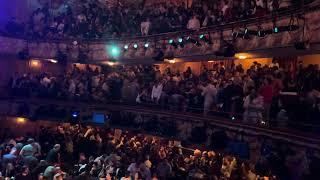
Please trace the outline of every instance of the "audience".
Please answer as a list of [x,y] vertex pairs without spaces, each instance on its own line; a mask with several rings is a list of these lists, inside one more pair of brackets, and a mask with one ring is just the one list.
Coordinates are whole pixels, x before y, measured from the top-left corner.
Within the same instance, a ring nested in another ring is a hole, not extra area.
[[[281,149],[274,145],[274,149],[266,155],[261,156],[259,161],[255,165],[246,160],[242,160],[233,156],[212,151],[203,151],[190,149],[179,146],[175,146],[164,138],[122,131],[115,133],[115,130],[90,127],[91,126],[83,127],[79,125],[62,124],[57,126],[44,127],[40,126],[39,138],[38,145],[42,147],[40,155],[36,157],[34,154],[28,154],[35,159],[35,164],[29,164],[25,163],[21,155],[14,161],[10,162],[1,160],[1,167],[0,171],[3,178],[27,179],[45,179],[49,180],[70,179],[143,179],[145,180],[168,179],[277,179],[288,178],[295,173],[290,171],[297,167],[304,167],[299,170],[299,179],[306,177],[311,177],[315,175],[313,169],[308,170],[307,161],[296,162],[295,160],[307,158],[304,153],[299,151],[297,155],[293,154],[281,153]],[[18,144],[24,144],[27,146],[36,141],[32,138],[30,134],[25,137],[13,138],[2,132],[1,149],[7,148],[0,152],[1,157],[6,156],[8,152],[15,148],[18,149]],[[71,140],[74,145],[72,149],[73,153],[67,154],[68,149],[67,144]],[[289,170],[278,172],[282,167]],[[295,165],[291,164],[295,161]]]
[[[63,75],[54,76],[48,72],[40,74],[24,74],[20,77],[16,73],[9,84],[11,95],[28,97],[49,98],[100,103],[116,103],[137,104],[151,106],[159,106],[164,109],[176,111],[203,112],[204,115],[217,115],[239,120],[244,119],[249,123],[271,125],[280,119],[288,119],[292,122],[302,123],[299,117],[303,117],[305,123],[315,123],[319,113],[319,82],[319,69],[317,65],[310,65],[306,68],[300,67],[293,74],[290,70],[276,66],[274,64],[262,66],[255,61],[245,73],[241,65],[225,67],[223,63],[211,63],[209,67],[204,67],[199,75],[194,74],[190,67],[183,73],[173,72],[169,67],[160,73],[158,66],[128,65],[122,65],[106,68],[102,71],[97,68],[93,70],[87,65],[86,69],[81,70],[76,66],[70,71]],[[295,102],[287,103],[289,99],[296,99]]]
[[[187,7],[183,1],[181,4],[171,2],[144,4],[144,0],[136,6],[129,4],[120,4],[114,7],[108,7],[100,1],[82,0],[79,2],[69,2],[63,5],[59,12],[52,12],[48,3],[33,12],[28,22],[24,24],[18,24],[14,18],[7,24],[7,32],[13,35],[27,36],[33,38],[52,38],[56,39],[69,38],[85,38],[90,39],[120,37],[156,34],[184,30],[197,30],[204,27],[242,20],[249,18],[258,17],[281,10],[287,9],[291,7],[291,0],[284,0],[280,1],[276,0],[252,0],[248,1],[240,0],[224,0],[212,2],[208,0],[200,1],[194,1]],[[300,3],[293,3],[297,7]]]

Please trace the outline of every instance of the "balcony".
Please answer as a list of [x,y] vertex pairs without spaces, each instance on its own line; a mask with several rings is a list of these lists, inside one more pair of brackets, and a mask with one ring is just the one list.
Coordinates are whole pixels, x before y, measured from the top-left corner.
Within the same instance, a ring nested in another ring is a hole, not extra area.
[[[156,49],[162,49],[164,54],[164,58],[175,58],[189,61],[198,60],[220,59],[225,58],[221,53],[221,49],[227,44],[231,44],[237,52],[250,52],[252,57],[284,56],[283,52],[287,52],[291,55],[308,54],[316,53],[318,44],[320,42],[319,29],[320,24],[318,19],[319,13],[319,6],[314,2],[301,9],[290,10],[274,15],[256,18],[204,28],[197,31],[184,31],[137,37],[126,37],[118,39],[95,39],[91,40],[85,39],[73,39],[37,40],[25,38],[11,37],[4,35],[0,37],[1,54],[15,55],[24,50],[28,51],[30,57],[43,58],[56,58],[58,51],[63,52],[67,57],[69,61],[77,62],[79,58],[79,54],[85,54],[89,62],[102,64],[107,61],[117,59],[117,61],[127,63],[153,63],[152,57],[157,55]],[[295,50],[294,45],[299,42],[307,42],[308,46],[305,51]],[[120,50],[120,56],[116,58],[107,51],[116,45]],[[193,39],[202,45],[197,45],[185,42],[184,47],[179,46],[179,38],[183,38],[183,41]],[[211,44],[201,39],[200,36],[210,37]],[[279,33],[273,32],[275,27],[279,28]],[[263,35],[258,35],[257,32],[263,32]],[[148,43],[148,48],[144,47],[146,42]],[[285,26],[287,30],[282,30]],[[128,49],[123,48],[127,45]]]
[[[79,122],[86,124],[91,124],[91,119],[92,114],[97,112],[106,114],[111,118],[106,121],[106,124],[112,127],[119,127],[136,131],[167,137],[198,144],[206,144],[209,137],[216,132],[223,131],[230,135],[236,136],[241,135],[248,139],[256,138],[269,139],[273,141],[277,141],[316,150],[320,150],[320,141],[315,131],[311,132],[309,127],[309,132],[306,132],[285,127],[271,127],[246,124],[236,119],[235,120],[214,116],[204,116],[192,113],[183,113],[175,111],[164,111],[156,107],[147,106],[127,105],[116,102],[104,104],[88,103],[53,100],[37,99],[25,99],[17,98],[11,99],[3,98],[0,100],[1,114],[7,116],[20,116],[29,118],[31,121],[44,120],[48,120],[56,122],[72,122],[70,119],[72,112],[79,112]],[[199,137],[193,133],[199,133]]]

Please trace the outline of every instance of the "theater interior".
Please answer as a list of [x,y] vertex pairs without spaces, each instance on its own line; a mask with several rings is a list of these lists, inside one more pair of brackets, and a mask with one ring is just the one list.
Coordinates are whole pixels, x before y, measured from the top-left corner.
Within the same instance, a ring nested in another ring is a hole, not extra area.
[[0,179],[22,179],[57,180],[64,179],[165,180],[170,179],[241,180],[317,180],[320,170],[320,26],[320,1],[242,0],[218,1],[202,0],[138,1],[134,3],[127,0],[114,1],[64,0],[11,0],[0,5]]

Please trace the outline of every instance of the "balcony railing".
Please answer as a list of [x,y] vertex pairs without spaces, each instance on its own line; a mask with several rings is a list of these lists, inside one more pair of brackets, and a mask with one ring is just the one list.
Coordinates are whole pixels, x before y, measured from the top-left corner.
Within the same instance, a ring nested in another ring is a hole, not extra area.
[[[62,109],[68,113],[79,109],[81,116],[81,121],[85,121],[83,117],[92,115],[93,112],[103,112],[112,117],[109,123],[113,126],[120,126],[135,128],[142,130],[143,123],[153,123],[145,119],[142,117],[154,117],[158,119],[159,123],[163,124],[159,133],[163,132],[168,136],[179,136],[179,130],[179,126],[185,123],[190,123],[192,128],[199,127],[203,127],[203,130],[208,130],[208,128],[223,130],[241,134],[246,134],[246,136],[258,136],[268,138],[279,141],[284,141],[288,143],[304,146],[314,149],[320,150],[320,139],[312,133],[303,132],[282,127],[282,128],[275,127],[259,126],[245,124],[240,121],[223,118],[215,116],[199,116],[199,114],[168,111],[142,106],[137,106],[118,104],[105,104],[87,103],[62,101],[56,100],[34,99],[25,99],[18,98],[13,99],[0,99],[1,113],[3,115],[16,116],[22,116],[32,118],[33,120],[40,119],[55,119],[59,122],[68,122],[68,116],[66,115],[59,116],[58,114],[52,115],[58,109]],[[162,128],[172,126],[178,128],[167,134],[167,130],[163,129]],[[20,113],[22,107],[29,109],[28,115]],[[134,119],[139,116],[143,118],[137,124]],[[151,126],[150,129],[144,129],[145,131],[152,130]],[[48,112],[44,112],[43,109],[48,109]],[[41,107],[42,111],[37,110]]]

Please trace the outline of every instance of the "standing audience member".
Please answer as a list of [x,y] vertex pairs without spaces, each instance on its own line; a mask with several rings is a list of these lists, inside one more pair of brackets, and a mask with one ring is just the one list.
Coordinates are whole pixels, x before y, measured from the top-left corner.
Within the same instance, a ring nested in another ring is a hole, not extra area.
[[200,22],[197,17],[196,15],[193,15],[191,19],[189,20],[187,25],[187,29],[192,30],[199,30],[200,28]]
[[144,36],[145,36],[149,34],[150,26],[151,28],[151,23],[149,17],[148,19],[147,17],[145,21],[141,22],[141,35]]
[[156,81],[154,85],[153,86],[151,96],[152,101],[156,103],[157,104],[158,104],[161,97],[163,86],[161,82],[159,80],[157,83]]
[[210,111],[211,106],[212,108],[213,103],[215,103],[215,98],[217,94],[217,90],[215,86],[216,85],[211,84],[211,82],[205,82],[202,92],[202,96],[204,96],[204,115],[207,115],[208,111]]
[[60,162],[60,152],[59,154],[60,148],[60,144],[55,144],[54,146],[49,152],[47,156],[46,161],[50,164],[59,164]]
[[247,123],[256,124],[262,122],[263,120],[262,112],[263,112],[264,100],[263,96],[260,95],[254,88],[250,88],[249,90],[250,92],[249,96],[248,94],[244,101],[244,105],[243,105],[245,110],[244,115],[244,122]]

